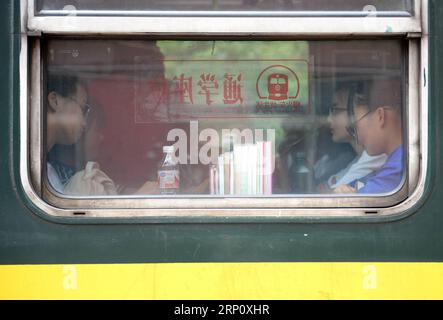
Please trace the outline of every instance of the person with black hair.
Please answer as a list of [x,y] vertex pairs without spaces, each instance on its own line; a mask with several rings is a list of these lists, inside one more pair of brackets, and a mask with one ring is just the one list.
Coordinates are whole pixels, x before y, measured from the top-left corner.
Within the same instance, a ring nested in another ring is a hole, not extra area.
[[[48,154],[55,145],[71,145],[76,143],[81,137],[86,127],[86,123],[90,107],[88,103],[88,96],[86,86],[79,81],[78,77],[74,75],[63,74],[57,75],[53,74],[48,76],[46,103],[46,144]],[[62,166],[55,162],[47,161],[47,171],[49,182],[56,191],[63,193],[64,185],[75,172],[73,168]]]
[[354,105],[350,113],[351,120],[348,130],[371,156],[383,154],[389,155],[382,167],[360,179],[357,179],[350,183],[342,185],[333,190],[337,193],[359,193],[363,194],[374,193],[387,193],[396,189],[400,184],[402,180],[404,172],[403,158],[402,123],[402,114],[401,110],[402,102],[402,96],[401,83],[399,79],[377,79],[372,82],[368,91],[368,100],[366,104]]
[[349,143],[355,152],[356,156],[346,167],[330,176],[327,181],[325,186],[319,189],[333,189],[341,185],[346,184],[366,176],[381,167],[388,157],[384,153],[370,156],[364,149],[364,147],[358,144],[356,139],[347,129],[350,123],[350,114],[349,110],[355,106],[362,105],[366,105],[367,101],[367,95],[365,91],[365,84],[362,80],[361,82],[352,82],[339,85],[334,95],[332,104],[329,111],[328,124],[329,122],[333,143]]
[[[58,75],[49,75],[47,90],[46,134],[47,156],[47,174],[50,185],[58,192],[64,194],[84,196],[114,194],[118,192],[113,182],[99,167],[98,163],[90,162],[96,159],[97,145],[102,138],[102,134],[97,126],[103,125],[103,115],[97,107],[94,111],[88,103],[88,94],[86,85],[79,81],[77,76],[65,73]],[[157,181],[147,181],[137,190],[132,190],[131,193],[140,195],[158,193]],[[67,156],[76,157],[74,152],[75,147],[82,149],[82,160],[79,167],[72,159],[66,159]],[[63,156],[59,153],[51,154],[55,146],[68,153]],[[94,181],[86,183],[85,176],[94,173]],[[73,180],[77,176],[76,182],[82,182],[83,184],[76,183],[73,188]],[[97,187],[108,187],[103,190]],[[88,162],[94,165],[88,166]],[[87,129],[89,133],[85,135]],[[86,172],[88,168],[92,170]]]

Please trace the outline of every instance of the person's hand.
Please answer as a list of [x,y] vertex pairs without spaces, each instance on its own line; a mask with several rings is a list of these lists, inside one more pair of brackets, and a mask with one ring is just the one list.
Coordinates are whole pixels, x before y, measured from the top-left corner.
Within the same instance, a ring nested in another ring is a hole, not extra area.
[[147,181],[142,187],[135,192],[136,196],[137,195],[158,194],[159,192],[158,182],[156,181]]
[[333,191],[326,183],[321,183],[323,184],[319,184],[316,188],[317,192],[322,193],[329,193]]
[[358,190],[348,185],[341,185],[334,189],[333,188],[333,192],[339,194],[343,194],[356,193],[357,191]]

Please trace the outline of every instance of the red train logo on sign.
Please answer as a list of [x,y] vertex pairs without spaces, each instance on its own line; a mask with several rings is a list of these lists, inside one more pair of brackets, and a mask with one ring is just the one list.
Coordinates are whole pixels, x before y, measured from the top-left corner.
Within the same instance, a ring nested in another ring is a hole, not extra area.
[[286,74],[276,73],[272,73],[272,74],[268,76],[268,90],[269,94],[268,98],[271,100],[284,100],[288,99],[288,77]]
[[292,99],[296,99],[299,95],[300,89],[300,82],[296,73],[288,67],[283,65],[272,65],[263,70],[257,78],[256,87],[258,98],[276,101],[280,101]]

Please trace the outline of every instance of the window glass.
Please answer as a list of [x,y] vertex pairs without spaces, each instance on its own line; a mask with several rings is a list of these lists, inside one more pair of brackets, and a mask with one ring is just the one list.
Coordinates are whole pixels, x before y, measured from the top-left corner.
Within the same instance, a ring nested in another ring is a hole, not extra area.
[[[37,0],[36,11],[48,15],[50,11],[69,10],[134,11],[172,11],[181,12],[186,11],[203,12],[215,12],[219,11],[244,12],[252,11],[257,12],[304,12],[308,11],[317,12],[350,12],[366,14],[377,12],[381,14],[396,15],[400,12],[407,12],[412,13],[413,9],[413,0],[375,0],[371,1],[365,0],[280,0],[196,0],[173,0],[169,1],[159,0],[146,1],[142,0],[121,1],[109,0]],[[101,14],[97,12],[91,14]]]
[[101,40],[50,39],[45,44],[45,89],[44,93],[46,176],[52,188],[66,196],[165,195],[269,196],[316,194],[344,194],[375,195],[392,193],[404,183],[405,169],[403,143],[406,130],[403,125],[406,43],[400,40],[286,41],[197,41]]

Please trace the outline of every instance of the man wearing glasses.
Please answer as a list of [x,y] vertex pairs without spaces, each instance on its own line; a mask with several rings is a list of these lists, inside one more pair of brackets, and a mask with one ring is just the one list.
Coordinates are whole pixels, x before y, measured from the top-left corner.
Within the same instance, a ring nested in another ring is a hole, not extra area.
[[[82,138],[83,134],[87,128],[90,111],[90,107],[88,103],[88,94],[85,85],[81,83],[76,76],[64,74],[52,75],[48,76],[47,99],[47,121],[46,125],[47,167],[47,174],[49,182],[54,189],[60,193],[65,193],[65,187],[76,173],[76,168],[58,160],[57,157],[49,157],[49,152],[53,149],[55,145],[61,145],[68,146],[76,144]],[[157,181],[147,181],[137,190],[132,192],[139,195],[158,193],[158,188]],[[86,193],[86,185],[81,185],[85,188],[78,191],[82,195],[104,195],[102,194],[92,194]],[[91,123],[89,123],[89,130],[91,127]],[[106,179],[110,178],[105,175]]]
[[348,130],[356,139],[358,144],[362,145],[368,154],[372,156],[383,154],[387,154],[388,158],[382,167],[363,178],[354,181],[346,185],[341,185],[333,190],[337,193],[359,193],[364,194],[387,193],[396,189],[401,183],[403,176],[403,166],[402,120],[401,107],[402,103],[401,84],[399,80],[395,79],[376,79],[369,86],[369,97],[367,105],[355,105],[349,110],[351,122]]
[[[47,96],[46,140],[47,152],[48,154],[55,145],[72,145],[78,142],[85,130],[88,115],[90,108],[87,102],[88,96],[85,86],[79,80],[76,76],[63,74],[65,75],[49,75],[48,79]],[[47,161],[47,172],[49,181],[52,187],[58,192],[63,193],[64,186],[71,177],[75,173],[75,169],[57,162],[53,162]]]

